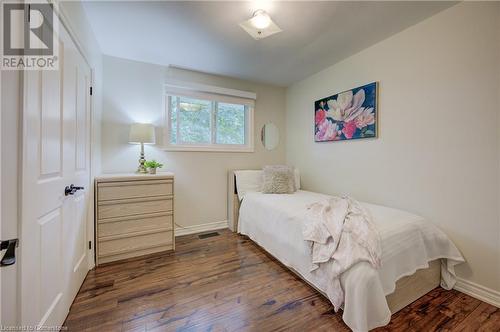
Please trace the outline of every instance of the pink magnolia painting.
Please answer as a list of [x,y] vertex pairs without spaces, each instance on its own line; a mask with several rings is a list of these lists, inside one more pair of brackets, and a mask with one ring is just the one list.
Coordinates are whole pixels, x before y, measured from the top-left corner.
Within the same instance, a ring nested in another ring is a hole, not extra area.
[[318,142],[348,140],[355,139],[376,137],[377,133],[377,83],[375,82],[359,87],[319,100],[315,102],[315,141]]

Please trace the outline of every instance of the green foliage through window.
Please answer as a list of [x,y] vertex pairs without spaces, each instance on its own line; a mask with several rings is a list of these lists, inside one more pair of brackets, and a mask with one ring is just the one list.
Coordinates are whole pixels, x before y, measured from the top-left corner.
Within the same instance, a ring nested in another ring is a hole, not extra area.
[[216,144],[239,144],[241,145],[245,144],[245,109],[244,105],[240,105],[223,103],[217,103],[216,124]]
[[170,110],[170,144],[187,145],[191,144],[200,145],[209,144],[232,145],[245,145],[247,110],[245,105],[225,103],[191,98],[178,96],[169,96]]

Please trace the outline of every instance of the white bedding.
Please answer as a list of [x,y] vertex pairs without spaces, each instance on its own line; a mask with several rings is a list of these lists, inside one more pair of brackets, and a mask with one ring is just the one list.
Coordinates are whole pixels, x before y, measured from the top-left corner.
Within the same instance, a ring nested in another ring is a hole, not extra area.
[[[341,283],[345,294],[343,316],[344,322],[354,331],[365,331],[388,324],[391,315],[385,296],[393,292],[397,280],[404,276],[411,275],[418,269],[428,267],[428,262],[443,257],[441,272],[441,286],[447,289],[453,287],[455,281],[454,265],[464,261],[462,256],[445,234],[433,225],[420,217],[403,211],[370,204],[362,203],[370,212],[381,238],[382,254],[380,269],[375,270],[367,263],[359,263],[341,275]],[[309,247],[302,237],[302,224],[308,205],[330,196],[300,190],[293,194],[263,194],[259,192],[247,192],[243,199],[240,209],[238,228],[238,232],[248,236],[287,266],[295,270],[324,293],[326,289],[325,279],[309,271],[311,266]]]

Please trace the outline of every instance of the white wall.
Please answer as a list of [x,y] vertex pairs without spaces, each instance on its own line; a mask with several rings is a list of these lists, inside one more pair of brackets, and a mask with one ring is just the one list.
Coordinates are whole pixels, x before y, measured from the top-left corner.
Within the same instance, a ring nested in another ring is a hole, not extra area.
[[103,64],[104,72],[104,93],[102,135],[102,168],[104,173],[123,172],[134,172],[137,168],[139,153],[139,146],[128,144],[129,125],[134,122],[151,122],[157,127],[157,143],[161,143],[161,133],[163,110],[163,85],[166,79],[185,81],[255,92],[257,96],[255,111],[255,153],[179,152],[164,152],[159,144],[145,147],[146,159],[155,159],[165,164],[164,170],[175,172],[175,210],[176,223],[183,226],[192,226],[223,221],[227,220],[226,205],[227,171],[233,169],[246,169],[259,168],[266,164],[284,163],[285,159],[284,138],[276,150],[266,151],[260,143],[260,128],[267,122],[272,121],[278,126],[281,136],[285,136],[285,89],[228,78],[105,56]]
[[[407,210],[426,217],[446,232],[465,256],[467,263],[458,267],[458,276],[500,292],[499,158],[500,66],[500,3],[461,3],[436,15],[290,87],[287,92],[287,162],[299,166],[304,189],[334,194],[347,193],[361,200]],[[363,140],[314,144],[313,130],[314,116],[314,100],[373,81],[379,81],[379,139]]]

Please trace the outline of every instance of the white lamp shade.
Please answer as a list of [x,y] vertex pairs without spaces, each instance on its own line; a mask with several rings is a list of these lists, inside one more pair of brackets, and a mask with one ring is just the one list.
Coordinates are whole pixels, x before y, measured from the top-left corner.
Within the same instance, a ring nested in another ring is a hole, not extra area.
[[155,132],[153,124],[146,124],[136,123],[131,125],[130,130],[129,139],[129,143],[136,143],[155,144]]

